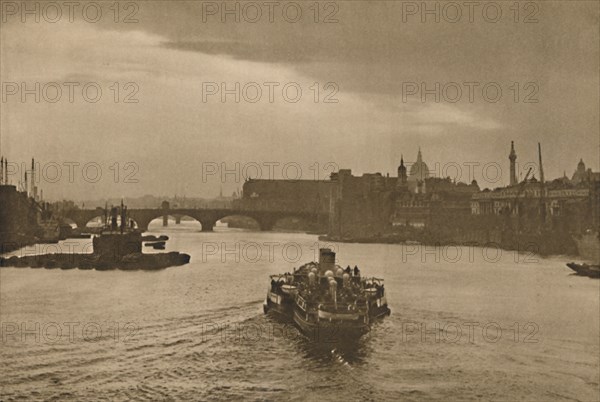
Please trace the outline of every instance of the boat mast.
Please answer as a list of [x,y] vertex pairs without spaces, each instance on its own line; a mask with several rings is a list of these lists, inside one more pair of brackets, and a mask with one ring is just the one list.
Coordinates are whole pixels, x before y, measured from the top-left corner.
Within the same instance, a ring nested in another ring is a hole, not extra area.
[[545,193],[545,184],[543,168],[542,162],[541,145],[542,144],[538,143],[539,165],[540,182],[541,184],[540,189],[541,193],[540,196],[540,214],[541,220],[540,231],[543,229],[546,223],[546,216]]
[[524,179],[520,184],[519,182],[519,187],[517,193],[511,206],[509,216],[513,216],[512,215],[514,211],[515,207],[517,207],[517,221],[516,234],[518,234],[520,229],[520,216],[521,212],[519,207],[518,209],[518,200],[521,194],[525,188],[526,183],[530,174],[532,170],[530,167]]

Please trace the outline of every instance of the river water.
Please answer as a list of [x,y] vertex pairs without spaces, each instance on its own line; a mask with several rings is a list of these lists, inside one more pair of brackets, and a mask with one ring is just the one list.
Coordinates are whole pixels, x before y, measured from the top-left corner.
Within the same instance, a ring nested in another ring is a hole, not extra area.
[[[385,278],[387,297],[393,314],[373,326],[372,331],[353,346],[331,339],[319,343],[301,336],[293,326],[265,317],[262,310],[269,274],[288,271],[315,258],[315,251],[326,244],[311,235],[295,233],[253,232],[222,228],[212,233],[201,233],[196,225],[186,221],[166,228],[151,226],[151,233],[171,236],[166,248],[191,254],[191,264],[155,272],[96,271],[18,268],[0,269],[0,318],[2,325],[0,360],[0,400],[7,400],[325,400],[570,400],[597,401],[600,397],[600,336],[600,281],[572,275],[564,264],[569,258],[548,258],[487,248],[423,247],[408,245],[335,244],[340,265],[359,265],[363,274]],[[69,240],[58,244],[61,250],[84,250],[87,240]],[[57,245],[31,247],[10,254],[57,251]]]

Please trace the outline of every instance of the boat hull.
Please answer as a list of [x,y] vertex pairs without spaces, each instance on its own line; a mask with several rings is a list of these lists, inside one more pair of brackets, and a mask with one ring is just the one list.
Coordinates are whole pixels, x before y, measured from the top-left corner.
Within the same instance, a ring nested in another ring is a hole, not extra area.
[[372,308],[369,312],[369,316],[373,319],[377,319],[382,318],[391,314],[391,310],[387,305],[383,305],[383,306],[375,308]]
[[336,321],[318,320],[314,321],[306,318],[303,311],[295,310],[293,319],[295,323],[300,330],[309,340],[320,343],[335,343],[353,340],[359,338],[370,331],[370,327],[367,323],[351,321]]
[[287,320],[291,320],[293,315],[293,300],[290,298],[275,294],[276,293],[269,292],[263,306],[264,313],[282,319]]

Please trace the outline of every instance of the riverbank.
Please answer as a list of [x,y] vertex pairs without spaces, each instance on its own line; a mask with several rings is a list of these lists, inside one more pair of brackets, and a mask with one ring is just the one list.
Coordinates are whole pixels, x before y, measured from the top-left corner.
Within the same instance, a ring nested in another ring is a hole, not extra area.
[[32,235],[21,234],[15,233],[0,233],[0,254],[8,253],[21,248],[33,245],[40,242],[41,240]]

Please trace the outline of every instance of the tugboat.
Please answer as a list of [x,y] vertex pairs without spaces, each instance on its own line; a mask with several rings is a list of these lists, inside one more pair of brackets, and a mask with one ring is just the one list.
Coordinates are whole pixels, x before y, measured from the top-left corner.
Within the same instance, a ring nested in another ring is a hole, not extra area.
[[[151,270],[162,269],[167,267],[184,265],[190,262],[190,255],[176,252],[146,254],[142,254],[142,237],[140,232],[134,229],[131,220],[128,228],[127,221],[127,208],[121,200],[120,212],[118,207],[112,207],[109,216],[107,207],[105,209],[104,226],[100,234],[92,238],[93,251],[91,254],[75,253],[56,253],[35,255],[15,256],[7,258],[0,257],[0,267],[19,267],[72,269],[76,267],[86,270],[91,269],[102,271],[115,269],[128,270]],[[120,214],[120,223],[117,221]]]
[[335,264],[335,253],[330,249],[320,249],[318,263],[312,262],[305,264],[291,274],[273,275],[264,306],[265,313],[274,313],[287,319],[291,319],[305,335],[319,339],[355,339],[368,332],[373,321],[391,313],[386,300],[383,279],[361,277],[359,267],[352,269],[349,266],[345,269]]

